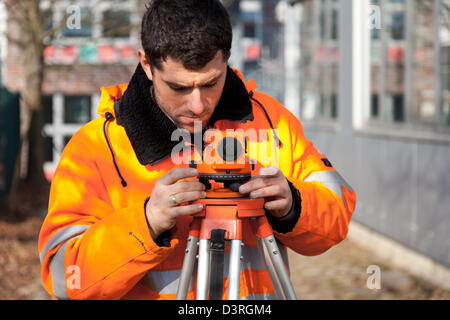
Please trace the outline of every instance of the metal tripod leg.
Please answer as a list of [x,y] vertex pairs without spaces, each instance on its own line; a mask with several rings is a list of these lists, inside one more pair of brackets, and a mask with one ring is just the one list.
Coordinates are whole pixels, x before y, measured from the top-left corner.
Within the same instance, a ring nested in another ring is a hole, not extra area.
[[287,299],[282,286],[280,282],[280,280],[276,272],[268,251],[267,247],[266,247],[262,238],[256,237],[256,240],[260,254],[264,261],[265,265],[267,269],[276,293],[278,300],[285,300]]
[[[296,295],[283,261],[281,253],[276,242],[276,238],[272,235],[265,238],[256,237],[257,242],[260,253],[264,260],[277,295],[279,299],[286,299],[293,300],[297,299]],[[209,249],[209,239],[200,239],[197,285],[197,300],[208,300],[209,290],[210,260]],[[241,264],[242,244],[241,240],[232,240],[231,243],[229,267],[229,277],[228,300],[238,300],[240,291],[240,278]],[[177,300],[186,299],[188,289],[195,263],[196,254],[199,238],[190,236],[188,242],[184,261],[180,277],[180,281],[177,293]]]
[[275,237],[272,235],[261,239],[263,242],[267,250],[275,271],[280,281],[281,286],[285,295],[288,300],[296,300],[297,298],[293,287],[283,261],[280,250],[279,250]]
[[228,296],[228,300],[238,300],[240,291],[240,278],[241,264],[242,244],[241,240],[232,240],[231,243],[229,265],[229,277]]
[[[212,198],[203,200],[205,207],[209,207],[198,219],[194,219],[191,229],[190,234],[198,237],[190,236],[189,238],[177,293],[177,299],[186,299],[195,262],[198,241],[199,245],[198,252],[196,295],[196,300],[217,299],[221,298],[220,293],[224,290],[216,284],[222,285],[223,273],[221,275],[212,268],[223,272],[223,251],[215,245],[221,242],[214,236],[213,231],[225,231],[227,235],[220,236],[221,240],[231,240],[228,280],[228,299],[233,300],[239,299],[240,293],[240,275],[242,267],[241,257],[242,251],[242,234],[249,223],[257,239],[258,247],[266,265],[277,295],[281,299],[297,299],[280,251],[270,225],[263,212],[264,199],[256,199]],[[210,291],[210,282],[212,286],[212,295]],[[206,239],[210,235],[212,240]],[[242,211],[242,215],[237,214]]]
[[199,238],[197,237],[189,236],[187,240],[187,245],[185,255],[181,272],[179,285],[178,287],[176,299],[179,300],[184,300],[186,299],[189,286],[193,273],[193,268],[194,268],[197,251]]
[[199,255],[198,266],[197,287],[197,291],[196,300],[208,300],[209,286],[210,260],[209,253],[209,240],[205,239],[201,239],[199,242]]

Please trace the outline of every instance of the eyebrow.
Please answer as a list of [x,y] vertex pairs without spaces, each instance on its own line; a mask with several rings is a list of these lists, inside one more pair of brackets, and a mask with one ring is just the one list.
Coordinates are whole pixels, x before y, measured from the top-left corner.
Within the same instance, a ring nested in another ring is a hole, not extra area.
[[[175,87],[182,89],[188,89],[192,88],[192,86],[188,86],[174,82],[166,80],[163,80],[166,84],[170,86]],[[199,86],[202,87],[209,84],[213,83],[219,80],[219,79],[222,75],[222,73],[217,76],[205,82],[200,84]]]

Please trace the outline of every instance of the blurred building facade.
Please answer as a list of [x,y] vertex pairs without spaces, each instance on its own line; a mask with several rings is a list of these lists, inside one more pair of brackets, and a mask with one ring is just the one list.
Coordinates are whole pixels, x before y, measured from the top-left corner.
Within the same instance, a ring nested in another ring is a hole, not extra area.
[[306,135],[322,153],[326,154],[336,167],[357,191],[358,199],[354,220],[362,226],[433,262],[410,267],[426,269],[422,273],[431,276],[444,269],[445,287],[450,288],[449,272],[450,262],[450,168],[448,160],[450,156],[450,0],[318,0],[256,1],[260,3],[262,17],[257,20],[261,25],[261,56],[251,68],[244,68],[244,76],[257,79],[260,89],[281,100],[302,122]]
[[[446,267],[450,267],[450,174],[449,170],[450,142],[450,0],[307,0],[289,2],[289,11],[300,9],[300,20],[284,22],[294,24],[300,35],[299,56],[297,61],[300,78],[295,84],[300,92],[299,108],[291,108],[292,112],[299,115],[307,135],[323,153],[327,155],[358,193],[357,209],[354,216],[355,221]],[[285,37],[285,49],[291,39]]]
[[[145,7],[146,1],[140,0],[116,1],[74,1],[58,0],[49,11],[52,1],[40,0],[40,7],[45,14],[42,18],[45,31],[56,27],[58,30],[55,38],[45,43],[44,58],[46,66],[43,85],[45,122],[44,130],[45,142],[45,159],[44,170],[47,178],[51,179],[62,151],[73,134],[83,125],[97,116],[96,111],[100,96],[100,87],[128,82],[138,62],[136,51],[140,47],[139,39],[140,23]],[[19,91],[23,85],[21,74],[23,68],[21,50],[12,43],[8,43],[4,74],[4,84],[12,91]],[[14,26],[10,24],[10,32],[14,32]]]
[[[327,156],[358,193],[358,201],[354,220],[376,232],[382,234],[446,267],[450,268],[450,174],[449,169],[450,147],[450,0],[237,0],[223,2],[228,6],[233,22],[234,40],[230,64],[241,69],[247,79],[255,78],[259,86],[258,90],[264,91],[283,102],[302,122],[307,137]],[[128,81],[137,63],[135,50],[139,48],[139,23],[147,1],[131,0],[118,2],[108,1],[93,8],[91,2],[79,0],[78,7],[84,19],[81,28],[65,28],[57,39],[46,46],[45,58],[48,68],[44,82],[47,150],[46,170],[50,176],[58,162],[60,153],[73,133],[95,116],[101,87]],[[20,88],[20,51],[8,44],[4,74],[5,83],[13,90]],[[59,22],[70,1],[60,1],[61,5],[48,17],[48,27]]]

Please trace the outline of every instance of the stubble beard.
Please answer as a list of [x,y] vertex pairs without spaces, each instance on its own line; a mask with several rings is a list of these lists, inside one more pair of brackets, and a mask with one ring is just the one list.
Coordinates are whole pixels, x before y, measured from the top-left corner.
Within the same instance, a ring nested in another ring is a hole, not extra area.
[[174,119],[165,111],[171,109],[161,101],[156,93],[155,89],[153,84],[150,89],[150,94],[152,98],[160,109],[169,120],[179,129],[188,131],[190,133],[194,133],[197,131],[201,131],[206,127],[206,123],[204,123],[201,121],[195,121],[193,125],[186,128],[185,126]]

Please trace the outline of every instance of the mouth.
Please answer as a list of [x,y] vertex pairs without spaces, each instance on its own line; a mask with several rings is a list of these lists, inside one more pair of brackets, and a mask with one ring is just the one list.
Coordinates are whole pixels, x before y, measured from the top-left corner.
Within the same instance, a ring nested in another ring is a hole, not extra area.
[[180,115],[179,120],[180,122],[184,124],[194,124],[196,122],[203,123],[205,118],[204,116],[197,117],[181,116]]

